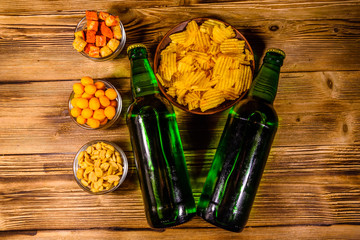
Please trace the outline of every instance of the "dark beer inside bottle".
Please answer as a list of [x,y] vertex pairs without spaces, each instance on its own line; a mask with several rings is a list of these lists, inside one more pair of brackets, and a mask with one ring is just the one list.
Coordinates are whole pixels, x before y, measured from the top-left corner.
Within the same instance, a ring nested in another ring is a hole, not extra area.
[[146,217],[150,226],[160,228],[174,226],[185,222],[189,220],[194,216],[196,211],[194,199],[192,193],[178,127],[175,114],[171,105],[159,92],[154,74],[147,59],[146,48],[141,46],[130,50],[129,57],[131,61],[132,73],[132,91],[135,99],[128,109],[127,118],[127,123],[129,128],[134,155],[136,165],[145,208]]
[[232,231],[241,231],[247,221],[256,193],[266,161],[267,156],[270,150],[272,141],[277,128],[277,118],[270,109],[263,108],[264,112],[260,111],[249,113],[253,107],[258,107],[256,101],[250,100],[242,105],[243,112],[237,113],[233,110],[231,111],[222,137],[219,145],[202,194],[198,206],[198,212],[201,217],[210,222],[216,225]]
[[232,108],[229,115],[209,172],[198,204],[197,211],[198,215],[207,221],[215,225],[231,231],[239,232],[244,228],[247,222],[256,194],[267,159],[278,125],[278,118],[272,104],[276,95],[280,70],[285,56],[284,52],[278,49],[269,49],[266,54],[263,63],[258,74],[254,80],[248,94],[247,98],[242,100]]

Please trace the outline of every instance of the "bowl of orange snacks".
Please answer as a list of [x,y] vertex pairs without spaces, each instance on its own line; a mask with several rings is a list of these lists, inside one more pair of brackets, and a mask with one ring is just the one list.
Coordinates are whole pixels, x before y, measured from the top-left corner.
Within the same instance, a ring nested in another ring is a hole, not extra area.
[[241,33],[229,24],[216,19],[206,18],[197,18],[180,23],[174,27],[163,37],[156,50],[154,60],[154,69],[160,90],[172,104],[185,111],[196,114],[205,115],[217,113],[229,108],[244,97],[249,88],[252,81],[255,65],[253,53],[249,43]]
[[95,61],[103,61],[110,60],[118,56],[124,47],[126,40],[126,34],[123,25],[118,16],[114,16],[106,12],[86,11],[86,16],[80,20],[76,27],[74,35],[73,47],[84,56]]
[[104,129],[108,128],[114,124],[120,116],[122,105],[122,100],[120,95],[116,88],[109,82],[101,80],[94,81],[90,76],[82,77],[80,82],[73,84],[73,90],[69,99],[69,112],[71,117],[76,124],[85,129]]

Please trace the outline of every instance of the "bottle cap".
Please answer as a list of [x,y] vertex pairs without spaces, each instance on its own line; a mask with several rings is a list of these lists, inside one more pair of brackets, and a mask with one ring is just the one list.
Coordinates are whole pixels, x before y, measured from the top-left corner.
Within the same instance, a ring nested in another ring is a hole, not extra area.
[[136,43],[138,44],[133,44],[129,46],[128,45],[127,52],[128,54],[129,52],[129,51],[135,48],[140,47],[147,49],[145,45],[140,43]]
[[271,103],[274,101],[277,92],[277,88],[279,79],[280,68],[283,64],[283,60],[285,59],[285,54],[282,50],[274,48],[269,48],[266,52],[265,56],[263,60],[263,64],[258,74],[254,80],[253,84],[249,91],[249,96],[256,96],[261,98]]
[[271,52],[277,53],[281,55],[285,58],[286,56],[285,52],[283,50],[275,48],[271,48],[267,50],[266,53]]

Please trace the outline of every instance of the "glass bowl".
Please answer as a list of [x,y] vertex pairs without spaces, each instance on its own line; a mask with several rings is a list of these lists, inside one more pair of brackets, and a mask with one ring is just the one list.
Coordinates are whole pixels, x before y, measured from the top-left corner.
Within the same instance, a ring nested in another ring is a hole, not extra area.
[[[111,60],[118,56],[123,49],[125,45],[126,41],[126,35],[124,27],[121,21],[119,21],[119,25],[121,29],[122,37],[120,40],[119,46],[117,48],[113,53],[108,56],[104,57],[94,58],[96,57],[91,57],[83,51],[79,53],[81,53],[84,56],[94,61],[104,61]],[[86,29],[87,25],[87,22],[86,17],[83,17],[77,25],[75,29],[75,33],[76,32]]]
[[114,117],[105,124],[103,125],[101,125],[97,128],[92,128],[88,125],[86,123],[84,124],[79,124],[76,120],[76,118],[71,115],[71,110],[73,107],[71,103],[71,101],[74,97],[75,94],[73,90],[69,98],[68,105],[69,113],[70,117],[76,124],[82,128],[89,130],[93,130],[106,129],[110,127],[117,121],[120,116],[122,108],[122,99],[119,92],[118,91],[110,82],[102,80],[94,80],[94,82],[103,82],[105,85],[105,89],[112,88],[116,91],[117,95],[117,97],[116,99],[118,103],[116,109],[116,113]]
[[[161,84],[157,76],[156,75],[157,82],[158,80],[158,85],[160,90],[167,99],[175,106],[187,112],[200,115],[209,115],[218,113],[223,111],[231,107],[243,98],[246,94],[247,90],[240,95],[237,99],[233,100],[227,100],[218,106],[207,110],[203,112],[198,108],[197,109],[189,110],[188,107],[181,104],[177,102],[175,98],[171,96],[166,92],[166,88]],[[207,20],[209,20],[212,18],[194,18],[196,19],[191,19],[180,23],[167,32],[158,45],[155,53],[154,62],[154,72],[158,73],[161,57],[161,53],[171,42],[170,35],[176,33],[184,31],[186,28],[188,23],[193,20],[200,24]],[[236,35],[235,38],[245,41],[245,49],[249,50],[254,56],[253,51],[249,43],[246,39],[236,28],[229,24],[225,22],[221,21],[217,19],[211,19],[223,23],[226,27],[230,26],[234,31]],[[255,68],[255,62],[252,60],[250,65],[253,75]]]
[[[73,166],[73,171],[74,177],[79,186],[85,191],[92,194],[99,195],[109,193],[115,191],[124,181],[127,175],[128,169],[128,161],[126,156],[123,150],[117,145],[115,143],[103,140],[95,140],[87,143],[80,148],[76,155],[74,159]],[[114,147],[115,151],[119,152],[122,162],[123,172],[118,183],[118,184],[107,190],[96,192],[91,191],[89,187],[84,186],[81,182],[81,181],[77,176],[77,171],[79,167],[78,158],[81,152],[86,150],[89,146],[90,146],[102,142],[106,144],[108,144]]]

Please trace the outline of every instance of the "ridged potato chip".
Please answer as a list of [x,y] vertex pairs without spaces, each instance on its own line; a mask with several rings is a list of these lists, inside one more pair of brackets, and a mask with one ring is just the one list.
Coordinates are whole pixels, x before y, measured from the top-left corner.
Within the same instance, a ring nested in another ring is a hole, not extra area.
[[231,39],[227,39],[223,41],[220,45],[220,51],[225,54],[235,55],[244,53],[245,41],[242,41],[238,39],[233,38]]
[[184,45],[188,37],[188,32],[186,31],[182,32],[179,33],[173,34],[170,36],[169,36],[172,41],[172,42],[177,43]]
[[187,25],[186,29],[188,33],[189,32],[198,32],[199,28],[198,23],[197,25],[196,21],[190,21]]
[[212,19],[209,19],[200,24],[193,20],[188,23],[184,31],[176,33],[170,35],[171,42],[160,54],[161,58],[159,67],[156,75],[160,83],[165,89],[166,93],[176,99],[179,104],[186,106],[190,111],[199,108],[203,112],[218,106],[227,100],[235,100],[250,87],[252,79],[252,71],[250,65],[254,58],[250,51],[245,48],[245,41],[235,38],[236,34],[234,30],[231,26],[226,26],[223,22]]
[[226,100],[225,99],[223,95],[223,92],[215,89],[211,89],[204,93],[204,94],[201,100],[200,101],[200,108],[203,112],[209,109],[216,107]]
[[213,35],[212,39],[217,43],[221,44],[223,42],[227,39],[234,38],[236,34],[235,33],[231,26],[226,27],[222,25],[215,25],[213,29]]
[[166,81],[171,81],[171,78],[173,74],[177,71],[176,64],[176,53],[174,52],[170,52],[170,51],[163,54],[162,55],[163,63],[162,67],[163,77]]

